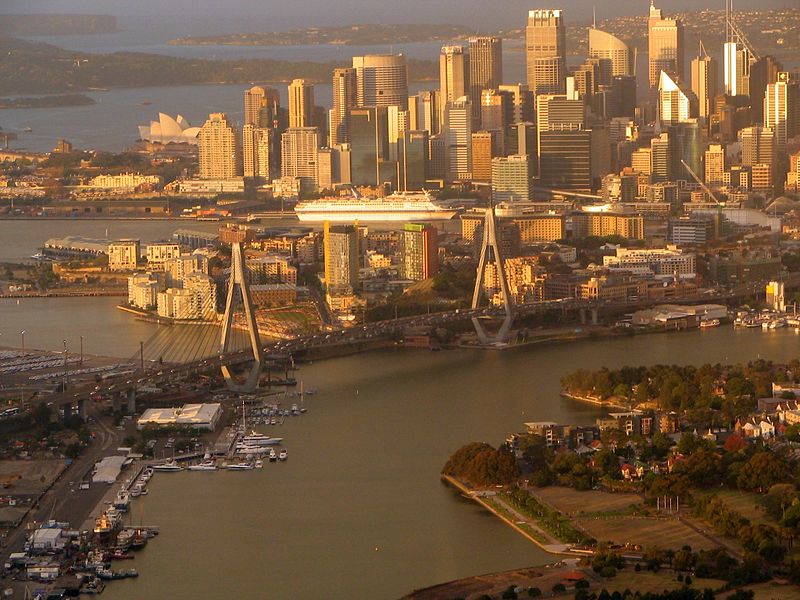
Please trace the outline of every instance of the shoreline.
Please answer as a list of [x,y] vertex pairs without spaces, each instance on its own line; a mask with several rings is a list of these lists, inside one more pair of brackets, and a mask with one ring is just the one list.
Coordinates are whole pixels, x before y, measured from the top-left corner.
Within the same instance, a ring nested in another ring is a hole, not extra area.
[[604,401],[599,399],[587,396],[578,396],[562,390],[559,395],[562,397],[577,401],[594,404],[594,405],[618,409],[620,410],[627,411],[631,410],[630,407],[626,407],[616,403]]
[[[569,551],[569,544],[563,544],[564,548],[560,549],[556,548],[553,544],[546,544],[536,538],[531,534],[523,529],[519,524],[509,518],[491,504],[484,499],[479,490],[471,490],[460,481],[451,476],[442,474],[441,479],[454,488],[461,492],[463,497],[474,501],[497,517],[504,523],[509,526],[544,551],[555,556],[563,556],[576,557],[581,555]],[[527,522],[527,525],[538,530],[544,535],[548,535],[539,528]]]

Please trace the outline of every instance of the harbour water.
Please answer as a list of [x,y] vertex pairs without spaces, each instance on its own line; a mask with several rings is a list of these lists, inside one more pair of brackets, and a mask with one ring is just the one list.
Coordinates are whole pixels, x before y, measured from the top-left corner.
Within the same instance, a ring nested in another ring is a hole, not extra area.
[[[297,377],[319,392],[307,398],[308,415],[262,431],[285,437],[290,457],[286,463],[265,465],[264,471],[158,474],[151,483],[151,493],[133,509],[133,520],[160,525],[160,540],[136,556],[140,579],[113,583],[104,594],[112,600],[155,598],[168,588],[172,599],[248,597],[289,598],[397,598],[410,589],[468,575],[547,562],[551,557],[441,484],[437,474],[450,453],[463,444],[476,439],[496,444],[531,419],[591,424],[601,408],[559,398],[559,377],[576,368],[616,367],[623,364],[737,362],[763,357],[781,361],[796,357],[800,338],[790,330],[767,332],[720,327],[712,330],[540,346],[508,351],[384,351],[302,365]],[[151,334],[155,325],[137,322],[113,309],[114,298],[66,298],[0,302],[0,340],[18,339],[20,328],[27,328],[26,344],[58,350],[63,342],[84,335],[87,352],[132,357],[140,340]]]

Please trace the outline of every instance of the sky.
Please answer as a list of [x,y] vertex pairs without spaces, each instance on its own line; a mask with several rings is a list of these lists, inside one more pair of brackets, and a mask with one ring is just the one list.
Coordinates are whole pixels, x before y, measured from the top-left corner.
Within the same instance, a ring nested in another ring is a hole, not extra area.
[[[567,22],[588,22],[591,18],[591,7],[596,6],[598,19],[623,14],[646,14],[650,0],[500,0],[499,4],[492,0],[356,0],[206,0],[0,0],[0,13],[24,13],[35,12],[112,14],[120,17],[129,16],[205,21],[203,29],[209,29],[209,20],[216,20],[224,31],[234,24],[252,24],[251,30],[277,29],[315,25],[385,22],[401,23],[436,22],[457,24],[475,27],[500,28],[520,26],[528,8],[564,8]],[[715,8],[724,9],[724,0],[705,1],[689,0],[658,0],[656,5],[667,11],[686,9]],[[759,9],[796,6],[797,0],[760,0]],[[750,6],[739,0],[742,7]]]

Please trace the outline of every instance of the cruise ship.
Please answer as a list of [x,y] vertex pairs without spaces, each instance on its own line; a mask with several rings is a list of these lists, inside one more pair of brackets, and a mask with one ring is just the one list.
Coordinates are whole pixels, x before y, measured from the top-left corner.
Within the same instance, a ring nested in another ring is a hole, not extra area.
[[449,220],[457,214],[458,210],[438,205],[427,191],[420,192],[397,192],[385,197],[331,197],[297,203],[295,209],[298,219],[305,222],[352,222],[356,220],[360,222],[415,221],[432,221]]

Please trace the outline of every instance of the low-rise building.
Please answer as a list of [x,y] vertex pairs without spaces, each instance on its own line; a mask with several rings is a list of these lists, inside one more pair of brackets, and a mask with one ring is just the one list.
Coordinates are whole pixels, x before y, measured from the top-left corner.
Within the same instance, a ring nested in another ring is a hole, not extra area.
[[164,270],[165,265],[168,260],[175,258],[181,255],[181,251],[180,244],[170,241],[161,241],[148,244],[146,252],[148,265],[151,269],[160,270]]
[[128,302],[131,306],[145,310],[153,310],[157,305],[157,300],[158,294],[164,287],[161,281],[152,273],[137,273],[128,278]]
[[110,270],[115,271],[131,271],[137,268],[140,251],[140,241],[137,239],[126,239],[113,242],[108,245],[108,265]]
[[140,430],[147,426],[180,426],[213,431],[216,427],[223,413],[221,403],[210,403],[206,404],[186,404],[180,407],[146,409],[137,422],[137,428]]

